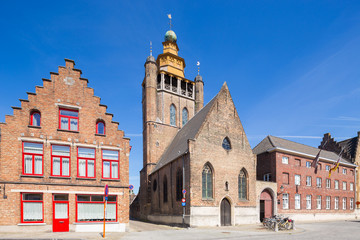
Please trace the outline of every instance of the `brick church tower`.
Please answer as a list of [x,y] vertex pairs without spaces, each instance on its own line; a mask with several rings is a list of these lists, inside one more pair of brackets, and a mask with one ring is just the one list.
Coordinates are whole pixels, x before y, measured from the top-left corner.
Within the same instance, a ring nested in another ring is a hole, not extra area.
[[203,94],[203,83],[201,75],[197,75],[194,81],[185,78],[184,70],[185,66],[185,60],[178,55],[179,49],[177,43],[177,37],[174,31],[170,30],[165,33],[165,39],[163,43],[163,53],[158,56],[156,61],[151,52],[145,63],[145,75],[142,85],[143,136],[143,168],[140,172],[140,185],[139,198],[141,218],[146,218],[150,211],[150,188],[149,175],[152,171],[162,155],[172,141],[178,130],[182,128],[196,113],[202,109],[204,103]]

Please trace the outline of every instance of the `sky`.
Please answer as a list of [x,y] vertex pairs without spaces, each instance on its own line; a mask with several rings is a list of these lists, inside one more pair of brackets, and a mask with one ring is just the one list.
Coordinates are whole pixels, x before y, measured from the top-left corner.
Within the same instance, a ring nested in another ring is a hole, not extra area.
[[64,58],[74,59],[77,68],[83,71],[82,77],[89,78],[89,86],[114,115],[113,119],[131,140],[132,150],[130,156],[130,184],[134,185],[136,193],[139,186],[139,172],[142,167],[142,125],[141,86],[144,76],[144,64],[149,52],[149,42],[152,41],[154,56],[162,53],[162,43],[165,33],[169,28],[168,13],[172,15],[173,29],[177,35],[180,56],[186,61],[185,77],[193,80],[197,73],[196,61],[200,61],[200,72],[204,81],[204,98],[205,104],[214,97],[226,81],[251,146],[255,147],[267,135],[277,136],[316,147],[320,144],[323,134],[329,132],[337,141],[356,136],[360,126],[360,1],[305,0],[299,1],[285,0],[270,1],[126,1],[10,1],[0,0],[0,122],[4,122],[5,115],[13,113],[11,106],[20,106],[19,99],[27,99],[27,92],[34,92],[36,85],[42,86],[42,78],[50,78],[49,72],[56,72],[59,66],[65,66]]

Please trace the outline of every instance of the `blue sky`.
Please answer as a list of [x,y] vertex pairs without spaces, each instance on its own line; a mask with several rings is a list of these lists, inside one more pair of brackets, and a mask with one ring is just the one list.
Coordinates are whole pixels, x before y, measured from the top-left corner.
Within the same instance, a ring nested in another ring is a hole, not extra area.
[[42,78],[49,78],[49,71],[57,71],[57,66],[64,65],[64,57],[75,60],[77,68],[82,69],[84,77],[89,79],[89,86],[95,88],[95,95],[100,96],[102,103],[108,105],[108,112],[114,113],[114,120],[120,122],[119,126],[131,139],[132,151],[130,157],[130,182],[137,189],[139,185],[139,172],[142,167],[141,83],[144,76],[144,62],[149,53],[149,41],[153,42],[154,56],[161,53],[164,34],[169,28],[167,14],[171,12],[173,19],[173,29],[178,37],[179,53],[186,61],[186,77],[193,80],[196,75],[196,62],[201,61],[201,71],[205,84],[205,102],[209,101],[219,90],[223,82],[227,82],[252,148],[267,135],[282,136],[288,139],[313,146],[318,146],[324,133],[329,132],[338,140],[355,136],[360,129],[360,38],[360,1],[299,1],[58,1],[2,1],[0,11],[0,81],[0,122],[4,121],[6,114],[12,114],[11,106],[20,106],[19,98],[27,98],[26,91],[33,92],[36,85],[42,85]]

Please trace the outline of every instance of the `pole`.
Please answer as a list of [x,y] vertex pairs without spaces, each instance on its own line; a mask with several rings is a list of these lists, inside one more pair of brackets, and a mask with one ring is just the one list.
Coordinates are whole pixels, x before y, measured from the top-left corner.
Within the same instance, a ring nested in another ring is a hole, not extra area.
[[[182,185],[182,189],[185,189],[185,166],[184,159],[184,155],[182,156],[183,174]],[[182,223],[183,227],[185,227],[185,206],[183,206],[183,210]],[[185,198],[185,193],[183,193],[183,198]]]
[[103,238],[105,238],[105,220],[106,208],[106,204],[107,200],[105,200],[104,203],[104,215],[103,230]]

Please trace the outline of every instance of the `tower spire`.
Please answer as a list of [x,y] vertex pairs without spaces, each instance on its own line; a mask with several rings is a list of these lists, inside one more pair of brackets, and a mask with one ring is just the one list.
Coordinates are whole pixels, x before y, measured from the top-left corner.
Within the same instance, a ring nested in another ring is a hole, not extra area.
[[152,56],[152,41],[150,41],[150,56]]
[[172,26],[171,20],[172,18],[171,14],[167,14],[167,15],[169,19],[169,21],[170,31]]

